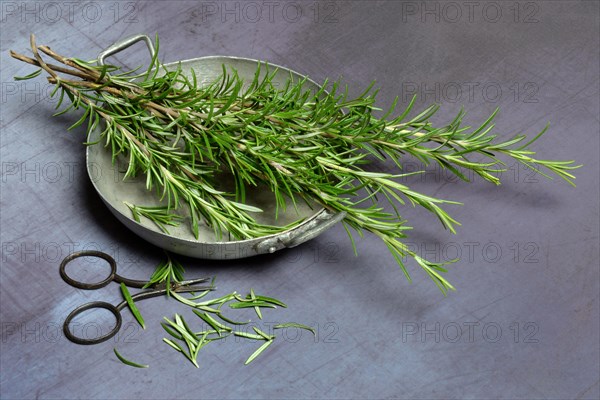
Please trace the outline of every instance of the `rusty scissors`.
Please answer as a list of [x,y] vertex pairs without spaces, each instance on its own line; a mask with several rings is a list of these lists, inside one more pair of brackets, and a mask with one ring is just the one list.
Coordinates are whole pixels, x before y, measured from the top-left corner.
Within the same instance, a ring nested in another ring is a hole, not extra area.
[[[153,283],[125,278],[117,274],[117,268],[116,261],[109,254],[98,251],[81,251],[70,254],[61,262],[59,271],[63,280],[71,286],[86,290],[92,290],[104,287],[111,282],[122,283],[128,287],[137,288],[150,288],[131,296],[132,301],[142,300],[166,294],[168,290],[179,293],[214,290],[214,286],[196,286],[196,284],[208,281],[211,278],[203,278],[170,283],[168,288],[166,283]],[[63,331],[66,337],[72,342],[85,345],[101,343],[115,336],[121,328],[122,323],[121,310],[127,306],[127,300],[115,305],[102,301],[93,301],[82,305],[76,308],[68,315],[63,324]],[[81,338],[72,333],[69,327],[72,320],[84,311],[97,308],[106,309],[112,313],[116,320],[115,326],[107,333],[95,338]],[[111,272],[104,280],[93,283],[87,283],[75,280],[67,274],[66,267],[68,263],[79,257],[95,257],[104,259],[109,263]]]

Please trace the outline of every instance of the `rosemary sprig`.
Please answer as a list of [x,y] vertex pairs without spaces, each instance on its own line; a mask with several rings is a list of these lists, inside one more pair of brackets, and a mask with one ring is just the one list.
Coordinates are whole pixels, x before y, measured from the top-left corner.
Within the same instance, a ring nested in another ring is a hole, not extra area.
[[159,263],[149,280],[143,288],[146,288],[158,283],[166,282],[167,295],[176,294],[171,292],[171,282],[179,282],[183,280],[184,268],[177,260],[172,258],[169,254],[165,252],[166,258]]
[[[537,159],[530,146],[546,132],[546,128],[530,140],[523,134],[505,140],[493,133],[495,112],[476,129],[463,125],[464,111],[448,124],[437,128],[430,121],[439,107],[433,106],[409,119],[415,99],[399,115],[394,117],[397,99],[383,116],[377,117],[376,94],[372,84],[359,96],[350,99],[346,88],[336,81],[326,93],[327,82],[315,93],[304,87],[305,81],[289,80],[282,90],[272,82],[277,71],[264,70],[259,66],[253,79],[246,83],[232,70],[223,69],[222,77],[202,87],[195,72],[184,73],[180,67],[170,71],[162,66],[155,55],[148,70],[141,74],[61,56],[46,46],[37,46],[32,34],[31,45],[34,58],[11,52],[12,57],[41,68],[56,87],[52,94],[60,93],[57,109],[61,107],[65,94],[72,103],[57,114],[83,108],[84,114],[71,128],[87,123],[88,132],[101,128],[101,139],[115,157],[122,155],[129,159],[125,178],[144,174],[147,190],[154,190],[167,205],[159,209],[130,205],[134,218],[145,217],[153,221],[162,229],[177,222],[173,211],[185,206],[191,215],[191,229],[197,237],[200,223],[213,227],[217,239],[227,233],[237,239],[253,238],[284,231],[300,222],[281,227],[259,223],[251,214],[262,211],[245,203],[246,187],[266,184],[273,193],[278,212],[290,202],[315,200],[327,209],[347,213],[343,223],[356,254],[356,248],[350,228],[362,236],[365,231],[373,233],[384,242],[410,282],[410,276],[402,260],[410,255],[444,293],[455,288],[440,274],[447,272],[443,265],[423,259],[404,245],[405,231],[411,229],[400,215],[398,205],[422,206],[433,213],[453,234],[458,223],[441,207],[458,203],[421,194],[398,182],[398,178],[408,175],[402,172],[402,162],[408,154],[427,164],[434,162],[468,182],[465,170],[470,170],[489,182],[500,184],[498,174],[506,170],[500,156],[511,158],[549,177],[546,172],[553,173],[573,185],[575,162]],[[393,161],[398,171],[394,174],[366,170],[373,158]],[[221,188],[217,176],[224,171],[231,175],[236,183],[233,193]],[[46,64],[39,52],[57,61],[62,65]],[[378,201],[383,197],[394,211],[389,213]],[[22,79],[38,76],[35,72]]]

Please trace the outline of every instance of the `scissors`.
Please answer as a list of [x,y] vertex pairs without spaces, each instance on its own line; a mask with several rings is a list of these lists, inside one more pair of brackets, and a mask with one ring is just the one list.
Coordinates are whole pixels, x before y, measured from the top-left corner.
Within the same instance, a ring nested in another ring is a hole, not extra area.
[[[208,281],[211,278],[203,278],[178,282],[172,282],[168,288],[165,282],[151,284],[147,281],[134,280],[125,278],[116,273],[117,267],[115,260],[109,255],[99,251],[90,250],[86,251],[75,252],[69,255],[61,262],[59,271],[61,276],[65,282],[74,287],[86,290],[92,290],[101,288],[107,285],[112,281],[125,284],[127,287],[136,288],[144,288],[147,284],[150,289],[138,293],[132,296],[132,301],[136,301],[150,298],[166,294],[168,290],[181,293],[210,290],[214,290],[215,286],[193,286],[199,283]],[[122,323],[121,310],[127,306],[127,301],[124,301],[115,306],[109,303],[101,301],[94,301],[82,305],[74,309],[66,318],[63,325],[63,331],[66,337],[74,343],[87,345],[101,343],[111,338],[117,334],[121,327]],[[78,337],[73,334],[69,328],[71,321],[78,315],[86,310],[100,308],[110,311],[116,319],[116,325],[107,333],[101,336],[91,339]],[[104,259],[109,263],[111,271],[107,278],[99,282],[93,283],[86,283],[78,281],[70,277],[66,272],[65,268],[68,263],[79,257],[95,257]]]

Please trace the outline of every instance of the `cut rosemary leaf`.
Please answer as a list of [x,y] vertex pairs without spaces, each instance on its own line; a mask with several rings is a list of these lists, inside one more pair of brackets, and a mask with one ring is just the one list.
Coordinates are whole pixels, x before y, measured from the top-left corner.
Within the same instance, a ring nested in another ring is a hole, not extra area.
[[194,351],[191,355],[197,367],[198,367],[197,361],[198,353],[203,347],[209,343],[209,341],[205,339],[207,338],[208,332],[205,332],[201,337]]
[[[230,333],[230,330],[222,329],[218,330],[206,330],[198,332],[195,333],[196,336],[201,336],[205,334],[206,333],[210,335],[213,334],[226,333]],[[224,336],[220,336],[221,339]]]
[[193,312],[216,331],[220,337],[221,335],[220,331],[223,330],[231,331],[233,329],[223,324],[222,324],[216,320],[208,314],[204,313],[200,313],[200,312],[194,309]]
[[260,335],[257,335],[241,331],[233,331],[233,334],[236,336],[242,337],[255,340],[267,340],[264,336]]
[[145,323],[143,318],[141,314],[135,304],[127,288],[124,283],[121,283],[120,286],[122,294],[128,305],[132,313],[142,328],[145,329]]
[[254,301],[250,299],[246,299],[241,296],[237,295],[239,294],[234,294],[234,298],[239,302],[250,302]]
[[209,300],[203,302],[197,303],[200,306],[209,306],[211,305],[224,303],[231,300],[235,298],[236,292],[232,293],[215,299]]
[[175,317],[178,324],[178,325],[183,326],[187,333],[193,337],[195,337],[195,333],[194,332],[188,325],[184,319],[184,318],[176,314]]
[[174,331],[170,328],[164,323],[161,323],[161,325],[166,332],[177,339],[182,340],[183,340],[183,337],[178,333]]
[[[281,301],[277,299],[271,297],[256,295],[253,299],[260,301],[274,304],[280,306],[287,309],[287,305]],[[247,298],[245,299],[252,299],[250,295],[249,295],[245,297]]]
[[211,292],[209,291],[211,290],[206,290],[194,296],[188,298],[188,300],[196,300],[204,297]]
[[191,307],[197,307],[197,303],[194,302],[182,296],[175,292],[171,292],[172,297],[173,297],[180,302]]
[[248,308],[260,307],[267,308],[276,308],[276,306],[270,303],[257,301],[253,301],[251,302],[237,303],[233,303],[229,304],[229,307],[233,309]]
[[267,348],[272,344],[274,340],[268,340],[262,345],[246,360],[245,365],[247,365],[250,363],[260,355]]
[[290,328],[290,327],[302,329],[310,331],[316,338],[316,333],[315,329],[309,326],[297,323],[291,322],[290,323],[286,323],[280,324],[274,326],[273,329],[281,329]]
[[256,327],[253,327],[253,330],[258,334],[264,338],[266,340],[272,340],[276,337],[267,334],[263,331]]
[[[254,309],[259,319],[262,319],[262,314],[259,306],[255,306]],[[253,290],[251,287],[250,292],[250,294],[249,295],[251,300],[255,302],[256,300],[256,298]]]
[[244,325],[249,323],[252,321],[243,321],[241,322],[232,320],[226,317],[221,313],[218,313],[217,316],[224,321],[234,325]]
[[176,343],[167,338],[163,338],[163,341],[176,350],[180,352],[184,352],[183,348]]
[[203,311],[215,314],[219,314],[221,310],[210,307],[201,305],[198,305],[194,308],[196,308]]
[[180,317],[176,314],[176,321],[174,322],[170,320],[166,317],[164,317],[164,320],[177,332],[181,335],[183,339],[186,343],[194,344],[198,341],[194,334],[190,335],[190,334],[187,330],[179,321],[180,321]]
[[113,348],[115,354],[120,361],[125,364],[136,368],[148,368],[149,366],[150,365],[141,364],[130,361],[125,358],[120,354],[119,353],[116,348]]

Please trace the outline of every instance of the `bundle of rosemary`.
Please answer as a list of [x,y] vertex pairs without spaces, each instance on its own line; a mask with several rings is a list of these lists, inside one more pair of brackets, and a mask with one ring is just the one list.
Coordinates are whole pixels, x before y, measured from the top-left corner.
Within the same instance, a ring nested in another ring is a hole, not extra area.
[[[291,227],[260,224],[252,215],[262,210],[245,204],[246,187],[267,184],[280,208],[298,199],[316,201],[329,210],[346,213],[343,223],[356,251],[350,228],[362,235],[366,231],[376,235],[384,242],[410,281],[403,257],[413,257],[444,293],[454,287],[440,274],[447,271],[443,265],[425,260],[401,243],[410,227],[400,215],[398,205],[422,206],[436,215],[444,227],[454,232],[458,223],[440,207],[444,204],[461,204],[417,193],[397,180],[402,175],[402,161],[405,156],[414,156],[426,165],[435,162],[467,182],[466,169],[497,185],[504,164],[497,156],[509,157],[543,174],[545,169],[573,184],[571,170],[578,168],[572,161],[537,160],[530,147],[547,129],[529,140],[523,134],[504,141],[492,133],[495,112],[477,129],[462,125],[463,111],[447,125],[435,128],[430,121],[439,107],[433,106],[410,118],[414,98],[400,115],[394,116],[397,99],[381,117],[375,103],[377,93],[372,84],[360,95],[352,99],[337,81],[326,92],[327,81],[317,93],[304,88],[305,81],[289,81],[285,87],[277,88],[272,81],[275,72],[258,70],[252,82],[243,82],[235,71],[223,69],[222,77],[207,85],[201,85],[195,72],[165,69],[155,54],[146,72],[124,71],[112,65],[102,66],[58,54],[46,46],[37,46],[33,34],[30,41],[33,58],[10,51],[14,58],[41,68],[37,71],[20,79],[30,79],[46,71],[49,82],[56,85],[52,95],[59,93],[58,109],[67,95],[71,103],[58,114],[83,108],[83,114],[71,129],[88,122],[88,133],[100,127],[102,139],[115,157],[123,154],[128,160],[126,178],[145,174],[147,190],[155,190],[168,204],[163,210],[130,205],[135,218],[146,217],[163,227],[177,223],[176,208],[187,207],[191,216],[191,228],[197,236],[200,223],[213,227],[217,238],[226,233],[237,239],[255,238],[284,231]],[[374,159],[391,159],[399,170],[397,174],[369,171],[368,167]],[[223,191],[214,179],[224,168],[235,180],[235,191]],[[59,65],[46,63],[39,52],[57,61]],[[391,212],[378,202],[383,197],[391,206]]]

